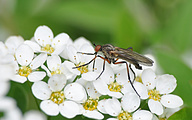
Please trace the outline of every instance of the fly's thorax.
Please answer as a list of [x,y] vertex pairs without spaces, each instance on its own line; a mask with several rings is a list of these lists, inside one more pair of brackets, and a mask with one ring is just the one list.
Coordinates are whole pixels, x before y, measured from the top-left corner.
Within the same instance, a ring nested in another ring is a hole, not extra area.
[[112,56],[110,52],[115,50],[115,47],[113,45],[109,44],[106,44],[102,46],[102,52],[105,57],[111,62],[115,61],[115,57],[113,55]]

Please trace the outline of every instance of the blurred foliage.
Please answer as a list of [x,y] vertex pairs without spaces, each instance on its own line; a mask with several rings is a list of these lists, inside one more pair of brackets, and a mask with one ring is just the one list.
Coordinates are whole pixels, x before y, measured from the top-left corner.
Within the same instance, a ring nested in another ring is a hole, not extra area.
[[[187,120],[192,119],[189,114],[192,106],[192,94],[191,96],[192,87],[191,83],[192,77],[192,71],[187,64],[184,63],[182,59],[182,54],[188,50],[191,50],[192,42],[192,1],[190,0],[115,0],[49,0],[0,0],[0,40],[4,41],[9,35],[20,35],[24,37],[24,39],[30,39],[33,35],[36,28],[40,25],[46,25],[50,27],[56,35],[62,32],[68,33],[73,40],[81,36],[83,36],[92,42],[100,44],[110,43],[120,47],[127,48],[132,46],[135,51],[140,52],[146,50],[150,50],[156,57],[165,74],[166,73],[174,75],[178,81],[177,87],[174,93],[182,97],[185,103],[183,111],[178,112],[169,119],[171,120],[177,118],[181,115]],[[18,105],[22,110],[24,112],[29,109],[38,109],[33,107],[34,101],[31,103],[27,103],[28,99],[33,99],[32,95],[26,86],[21,86],[15,83],[12,83],[13,89],[9,95],[14,97],[18,101],[22,100],[22,104],[18,102]],[[66,119],[61,116],[56,117],[52,117],[51,120]],[[73,119],[80,119],[79,116]]]

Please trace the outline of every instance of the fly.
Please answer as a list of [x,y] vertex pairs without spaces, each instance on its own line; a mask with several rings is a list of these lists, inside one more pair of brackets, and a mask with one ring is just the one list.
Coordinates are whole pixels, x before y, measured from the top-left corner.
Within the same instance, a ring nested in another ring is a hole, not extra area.
[[[132,87],[138,96],[140,97],[140,96],[133,85],[133,84],[130,78],[129,72],[129,68],[133,72],[134,76],[134,81],[136,77],[135,74],[135,73],[131,67],[131,63],[132,64],[134,65],[136,69],[142,70],[142,66],[139,65],[152,66],[154,62],[150,59],[149,58],[142,55],[138,53],[133,51],[132,47],[130,47],[126,49],[121,48],[117,47],[114,46],[110,44],[106,44],[102,46],[100,45],[95,45],[94,43],[95,49],[95,53],[87,53],[77,52],[79,53],[89,55],[95,55],[95,56],[92,60],[85,64],[75,67],[73,67],[73,69],[81,67],[88,65],[92,62],[93,62],[93,71],[94,69],[95,60],[98,56],[99,57],[104,60],[103,65],[103,69],[102,71],[96,79],[96,80],[101,76],[105,69],[105,64],[106,60],[110,65],[111,63],[116,64],[122,64],[122,63],[126,64],[128,79]],[[103,53],[104,57],[101,56],[97,54],[99,51]],[[118,59],[122,59],[122,61],[118,61]],[[129,61],[129,66],[128,65],[127,61],[128,63]]]

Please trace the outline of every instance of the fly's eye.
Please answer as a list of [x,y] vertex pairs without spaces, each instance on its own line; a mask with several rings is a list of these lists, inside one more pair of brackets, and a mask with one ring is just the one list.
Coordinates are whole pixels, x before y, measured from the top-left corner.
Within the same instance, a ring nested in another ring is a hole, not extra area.
[[97,52],[101,49],[101,45],[97,45],[95,48],[96,53]]

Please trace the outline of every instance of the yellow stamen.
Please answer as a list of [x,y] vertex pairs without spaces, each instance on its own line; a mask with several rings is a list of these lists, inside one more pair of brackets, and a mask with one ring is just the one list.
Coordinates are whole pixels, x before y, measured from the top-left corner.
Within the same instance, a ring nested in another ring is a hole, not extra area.
[[[88,66],[86,66],[88,65],[77,68],[81,73],[81,74],[89,72],[88,71]],[[75,66],[77,67],[81,65],[86,64],[83,62],[80,63]]]
[[117,120],[133,120],[132,116],[128,113],[128,112],[124,111],[120,113],[117,118],[119,119]]
[[148,90],[149,99],[152,99],[156,101],[160,101],[161,97],[159,91],[155,90],[150,90],[149,92]]
[[52,92],[51,96],[50,97],[50,98],[54,103],[59,104],[60,104],[64,101],[65,97],[63,91],[59,91],[57,92]]
[[53,47],[52,48],[50,44],[46,44],[46,46],[42,47],[41,50],[44,51],[51,53],[53,53],[55,49]]
[[19,68],[18,74],[21,76],[23,76],[28,77],[28,76],[32,71],[32,69],[31,68],[26,66],[23,66]]
[[116,82],[114,82],[108,85],[108,89],[113,92],[120,92],[122,88],[122,85],[120,85]]
[[95,100],[91,98],[89,98],[84,104],[83,106],[85,110],[93,111],[93,110],[97,109],[98,104],[98,100]]

